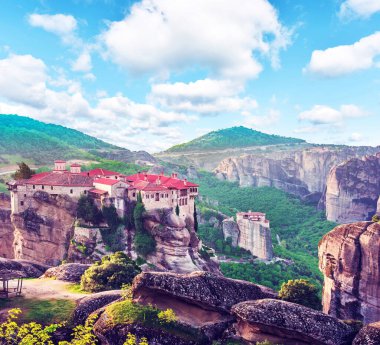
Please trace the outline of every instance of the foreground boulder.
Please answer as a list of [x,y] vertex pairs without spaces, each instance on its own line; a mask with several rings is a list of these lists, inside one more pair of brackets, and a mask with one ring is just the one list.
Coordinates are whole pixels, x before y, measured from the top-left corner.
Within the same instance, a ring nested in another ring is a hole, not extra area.
[[324,275],[324,284],[322,300],[324,312],[341,319],[353,319],[363,321],[365,324],[380,321],[380,224],[369,222],[360,222],[350,224],[340,225],[324,236],[319,245],[319,267]]
[[60,280],[76,283],[80,283],[81,277],[84,273],[90,266],[90,265],[75,263],[64,264],[56,267],[49,268],[44,274],[41,278],[54,278]]
[[149,303],[160,303],[161,300],[167,300],[169,295],[174,298],[191,304],[203,309],[228,313],[233,305],[243,301],[267,298],[276,298],[277,294],[272,290],[266,287],[244,281],[231,279],[218,275],[207,272],[203,272],[199,271],[188,274],[178,274],[162,272],[146,272],[139,275],[135,278],[132,288],[134,300],[144,304]]
[[37,278],[41,276],[50,266],[45,265],[37,262],[25,260],[16,260],[10,259],[0,258],[0,270],[4,270],[19,271],[24,273],[25,277],[30,278]]
[[291,344],[346,345],[351,344],[356,332],[355,329],[339,320],[315,310],[303,306],[288,302],[270,299],[250,301],[239,303],[232,308],[232,312],[237,318],[237,322],[235,325],[237,335],[247,341],[262,341],[266,339],[276,343],[286,345]]
[[354,340],[353,345],[376,345],[380,344],[380,322],[376,322],[368,325],[362,328],[357,335]]
[[78,302],[72,316],[74,325],[84,324],[89,315],[99,309],[121,298],[122,296],[122,290],[114,290],[112,291],[108,291],[92,294],[88,296],[81,298]]

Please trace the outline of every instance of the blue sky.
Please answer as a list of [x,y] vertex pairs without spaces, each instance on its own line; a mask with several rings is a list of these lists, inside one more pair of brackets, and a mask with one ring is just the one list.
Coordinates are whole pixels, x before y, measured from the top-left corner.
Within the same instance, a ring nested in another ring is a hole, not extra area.
[[238,125],[244,125],[264,132],[303,138],[310,142],[358,145],[379,145],[380,55],[380,0],[233,0],[164,0],[120,1],[112,0],[24,1],[0,0],[0,113],[15,113],[48,122],[68,126],[130,149],[156,152],[213,130]]

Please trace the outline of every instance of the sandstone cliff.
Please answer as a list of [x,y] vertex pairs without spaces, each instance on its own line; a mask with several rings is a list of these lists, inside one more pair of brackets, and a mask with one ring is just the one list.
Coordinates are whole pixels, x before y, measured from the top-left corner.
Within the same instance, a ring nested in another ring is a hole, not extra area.
[[42,192],[36,192],[30,202],[29,208],[26,211],[19,214],[12,214],[12,223],[14,227],[14,244],[15,258],[33,260],[44,263],[51,264],[57,264],[66,257],[72,235],[76,210],[76,204],[69,196],[49,196],[49,194]]
[[14,254],[13,245],[14,237],[13,233],[14,231],[13,226],[11,222],[11,209],[10,198],[8,195],[0,193],[0,257],[9,258],[14,258]]
[[255,187],[270,186],[278,188],[290,193],[303,197],[311,196],[309,194],[316,194],[316,198],[322,194],[325,188],[327,175],[332,167],[353,157],[361,157],[367,154],[373,154],[379,149],[368,147],[346,147],[323,146],[289,151],[281,151],[258,154],[251,154],[238,157],[234,157],[223,159],[214,171],[218,178],[230,181],[237,182],[242,186],[251,186]]
[[202,244],[195,232],[193,221],[189,218],[185,221],[176,215],[169,209],[163,210],[155,210],[147,212],[144,223],[145,228],[154,236],[156,243],[156,252],[148,256],[148,262],[156,266],[158,269],[180,273],[187,273],[199,270],[206,271],[219,271],[218,263],[208,257],[201,255]]
[[323,304],[323,311],[333,316],[343,319],[354,319],[361,320],[367,323],[379,321],[380,319],[380,224],[368,222],[361,222],[357,223],[349,224],[339,226],[324,236],[319,245],[319,268],[324,273]]
[[357,158],[351,159],[332,168],[327,179],[325,194],[321,201],[325,204],[327,219],[333,221],[341,223],[369,220],[376,212],[378,205],[380,193],[380,153],[374,156],[368,156],[361,159]]

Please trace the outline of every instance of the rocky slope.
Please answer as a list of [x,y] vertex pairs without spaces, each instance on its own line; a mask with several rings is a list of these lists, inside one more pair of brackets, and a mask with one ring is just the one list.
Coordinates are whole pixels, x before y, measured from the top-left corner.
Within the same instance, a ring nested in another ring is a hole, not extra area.
[[191,219],[184,220],[176,216],[170,209],[151,211],[145,215],[144,227],[154,236],[156,243],[156,251],[148,257],[148,262],[156,266],[159,270],[172,271],[179,273],[189,273],[197,270],[210,271],[219,271],[218,262],[201,255],[202,245],[194,230],[194,225]]
[[11,222],[11,209],[10,198],[8,195],[0,193],[0,257],[9,258],[14,258],[13,242],[14,240],[13,230],[13,226]]
[[324,276],[323,301],[323,311],[333,316],[343,319],[352,319],[361,320],[365,323],[380,321],[380,223],[360,222],[351,224],[340,225],[324,236],[319,245],[319,266]]
[[327,178],[326,189],[322,202],[325,206],[327,219],[333,221],[340,223],[345,223],[365,220],[369,220],[376,212],[380,194],[380,152],[376,155],[372,156],[367,156],[361,159],[357,158],[351,159],[332,168]]
[[314,147],[298,150],[281,151],[259,154],[253,154],[236,157],[227,158],[220,162],[215,171],[218,178],[234,182],[238,182],[241,186],[250,186],[254,187],[269,186],[275,187],[299,196],[304,197],[315,193],[317,197],[323,193],[326,185],[326,179],[329,172],[332,167],[353,157],[361,157],[367,154],[374,153],[379,149],[368,147],[348,147],[322,146],[320,147]]
[[19,214],[12,214],[12,222],[14,229],[14,246],[15,258],[32,260],[53,265],[57,264],[66,257],[73,231],[76,212],[76,203],[68,196],[58,196],[54,197],[44,192],[36,192],[32,198],[30,207],[24,212]]

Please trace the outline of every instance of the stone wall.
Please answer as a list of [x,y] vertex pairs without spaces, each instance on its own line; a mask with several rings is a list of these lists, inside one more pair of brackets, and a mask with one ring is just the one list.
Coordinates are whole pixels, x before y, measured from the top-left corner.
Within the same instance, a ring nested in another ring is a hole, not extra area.
[[9,258],[14,258],[13,244],[14,238],[13,234],[14,230],[13,226],[11,222],[11,209],[10,198],[7,194],[0,193],[0,257]]

